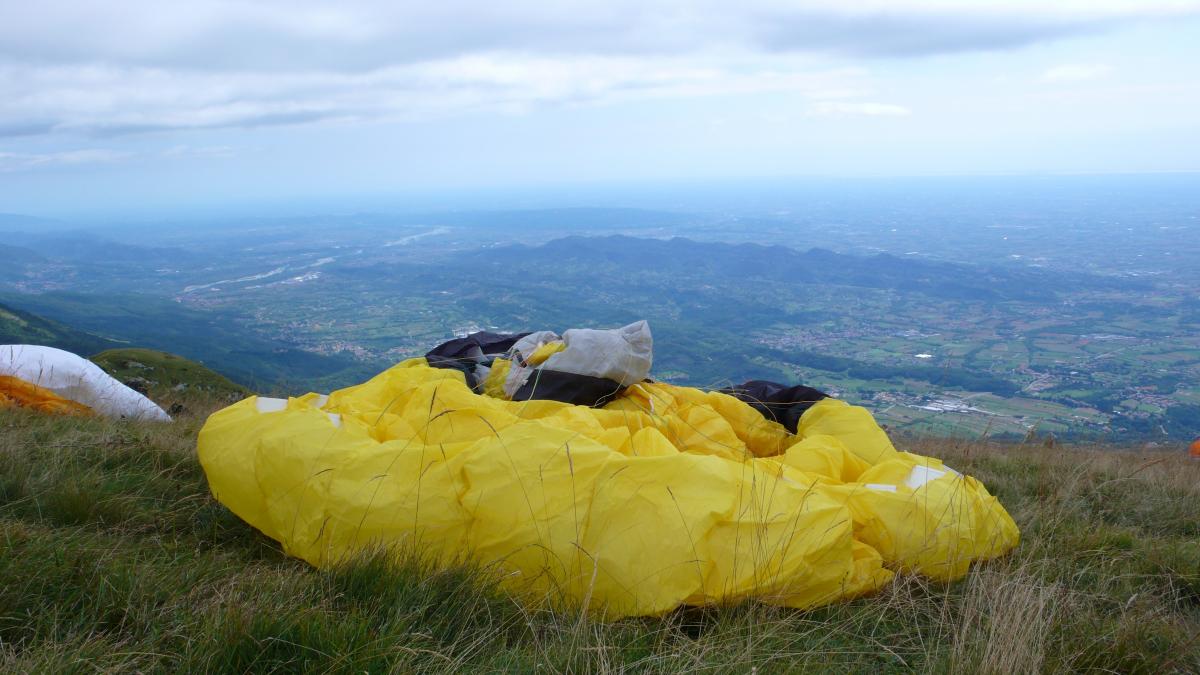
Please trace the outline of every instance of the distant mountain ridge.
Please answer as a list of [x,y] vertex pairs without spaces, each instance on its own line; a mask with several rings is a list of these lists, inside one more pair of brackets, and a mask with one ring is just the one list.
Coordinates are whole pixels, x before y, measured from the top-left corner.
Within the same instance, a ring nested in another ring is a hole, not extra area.
[[743,243],[702,242],[686,238],[652,239],[614,235],[598,237],[571,236],[553,240],[539,246],[513,245],[470,254],[481,263],[491,262],[522,267],[534,274],[566,263],[629,269],[650,269],[691,278],[707,275],[743,277],[749,282],[755,280],[839,285],[918,292],[937,297],[989,301],[1016,300],[1038,302],[1054,301],[1055,291],[1064,285],[1084,283],[1096,286],[1122,285],[1125,289],[1137,283],[1084,275],[1066,275],[1022,267],[979,266],[901,257],[885,253],[869,256],[847,255],[819,248],[802,251],[784,246]]
[[43,230],[50,229],[67,228],[72,226],[61,221],[22,214],[10,213],[0,213],[0,229],[33,228],[38,228]]
[[6,265],[38,263],[46,262],[46,258],[34,250],[24,247],[4,244],[0,244],[0,261]]
[[193,255],[188,251],[176,248],[152,247],[118,242],[86,231],[58,231],[42,232],[14,231],[3,234],[6,244],[0,247],[0,261],[7,258],[6,248],[13,249],[14,253],[25,252],[39,256],[43,259],[104,264],[115,262],[151,262],[176,264],[193,259]]

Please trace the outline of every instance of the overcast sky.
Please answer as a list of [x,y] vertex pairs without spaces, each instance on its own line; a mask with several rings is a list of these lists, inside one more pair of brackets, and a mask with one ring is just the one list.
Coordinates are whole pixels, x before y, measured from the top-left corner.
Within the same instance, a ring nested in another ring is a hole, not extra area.
[[972,1],[895,0],[826,2],[753,0],[547,2],[373,1],[305,2],[0,0],[0,212],[47,214],[153,209],[320,196],[353,204],[359,196],[444,190],[791,176],[1193,171],[1200,169],[1200,0]]

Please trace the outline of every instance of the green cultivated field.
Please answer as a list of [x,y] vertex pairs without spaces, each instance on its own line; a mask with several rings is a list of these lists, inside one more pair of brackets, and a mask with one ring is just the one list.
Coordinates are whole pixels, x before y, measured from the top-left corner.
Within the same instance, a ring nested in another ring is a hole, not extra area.
[[902,448],[933,455],[982,480],[1012,513],[1022,530],[1022,542],[1012,556],[975,568],[965,581],[945,586],[903,576],[877,596],[804,613],[751,604],[680,611],[664,616],[602,624],[568,610],[520,606],[496,588],[487,571],[470,565],[436,571],[410,556],[369,556],[332,570],[317,570],[287,556],[212,499],[195,457],[195,435],[212,403],[189,397],[182,418],[170,425],[49,417],[21,411],[0,411],[0,672],[620,672],[1066,672],[1179,673],[1200,671],[1200,466],[1178,451],[1151,454],[1098,447],[1015,445],[901,438]]

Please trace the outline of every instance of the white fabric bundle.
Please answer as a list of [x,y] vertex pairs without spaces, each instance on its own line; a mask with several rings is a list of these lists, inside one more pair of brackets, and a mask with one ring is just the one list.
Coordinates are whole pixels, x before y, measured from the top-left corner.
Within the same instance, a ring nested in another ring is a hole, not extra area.
[[108,375],[99,366],[73,353],[49,347],[32,345],[0,345],[0,375],[12,376],[49,390],[60,396],[85,405],[98,413],[109,417],[147,420],[170,421],[171,417],[152,401]]
[[[566,346],[563,350],[552,355],[543,363],[535,366],[524,366],[515,358],[503,389],[512,397],[528,380],[535,371],[540,369],[608,379],[622,386],[635,384],[646,379],[652,366],[653,340],[647,321],[642,320],[617,329],[602,330],[592,329],[569,329],[560,337]],[[517,342],[512,349],[515,356],[526,358],[543,345],[561,339],[558,335],[550,331],[539,331],[526,336]]]
[[543,364],[545,368],[556,371],[609,379],[623,386],[635,384],[646,379],[652,366],[653,341],[648,324],[644,319],[618,329],[606,330],[584,329],[572,329],[565,331],[563,337],[566,347],[563,351],[553,355]]

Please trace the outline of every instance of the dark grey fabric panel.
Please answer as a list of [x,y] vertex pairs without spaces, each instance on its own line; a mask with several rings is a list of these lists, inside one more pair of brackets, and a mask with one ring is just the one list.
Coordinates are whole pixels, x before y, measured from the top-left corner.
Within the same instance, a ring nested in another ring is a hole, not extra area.
[[572,404],[594,407],[602,405],[619,395],[625,389],[616,382],[608,379],[550,370],[543,368],[533,373],[530,378],[513,396],[513,400],[554,400]]
[[430,366],[437,368],[456,369],[470,375],[478,364],[485,362],[488,355],[499,355],[505,353],[521,338],[530,333],[504,334],[482,331],[448,341],[427,352],[425,356]]
[[789,432],[796,433],[800,417],[816,402],[830,396],[813,388],[801,385],[789,386],[765,380],[755,380],[721,391],[749,404],[767,419],[783,424]]

